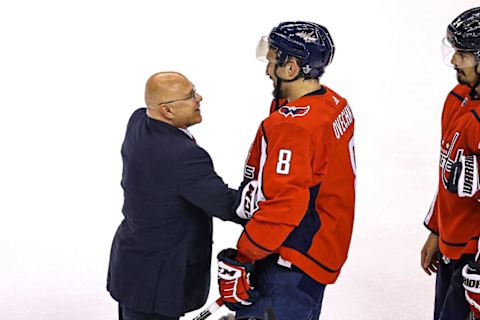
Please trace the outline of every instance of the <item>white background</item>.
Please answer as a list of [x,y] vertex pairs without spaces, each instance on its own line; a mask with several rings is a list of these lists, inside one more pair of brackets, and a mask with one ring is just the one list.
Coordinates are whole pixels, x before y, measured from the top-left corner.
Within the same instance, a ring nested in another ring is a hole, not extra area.
[[[155,72],[173,70],[185,73],[204,97],[202,104],[203,123],[191,128],[197,140],[212,156],[216,170],[230,186],[236,187],[241,180],[244,161],[259,122],[267,116],[272,87],[264,73],[265,65],[255,59],[255,47],[259,38],[282,20],[307,20],[324,24],[331,31],[337,50],[333,63],[321,81],[348,99],[356,117],[357,187],[356,217],[350,255],[337,283],[327,287],[321,320],[431,319],[433,304],[434,278],[425,275],[419,266],[419,252],[428,233],[422,223],[436,188],[436,173],[439,156],[440,116],[444,98],[455,83],[455,72],[442,64],[440,46],[447,24],[463,11],[478,4],[478,0],[251,1],[90,1],[17,0],[1,2],[0,10],[0,319],[75,320],[116,319],[116,304],[105,289],[107,269],[111,240],[122,217],[121,162],[120,149],[128,118],[135,109],[143,106],[143,90],[146,79]],[[231,224],[216,221],[215,226],[215,251],[235,244],[241,230]],[[213,282],[208,304],[217,297],[216,286]]]

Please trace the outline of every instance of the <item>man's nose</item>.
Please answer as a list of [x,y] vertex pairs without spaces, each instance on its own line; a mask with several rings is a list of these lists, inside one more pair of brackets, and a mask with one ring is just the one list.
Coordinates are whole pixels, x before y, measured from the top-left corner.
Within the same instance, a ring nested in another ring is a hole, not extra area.
[[456,67],[458,67],[461,60],[460,54],[456,51],[452,57],[450,62],[452,62],[450,63]]

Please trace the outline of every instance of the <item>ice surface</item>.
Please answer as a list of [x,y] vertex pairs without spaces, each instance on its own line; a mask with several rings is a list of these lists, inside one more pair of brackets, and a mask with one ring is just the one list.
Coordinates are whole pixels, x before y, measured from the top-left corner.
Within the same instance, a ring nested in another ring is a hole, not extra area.
[[[104,288],[111,240],[121,218],[122,192],[119,184],[121,173],[120,147],[129,115],[135,108],[143,106],[143,85],[148,76],[157,71],[178,70],[190,78],[204,98],[202,103],[203,123],[192,128],[197,142],[211,153],[217,172],[234,188],[241,180],[244,161],[259,122],[267,115],[272,86],[265,74],[265,65],[254,59],[257,40],[281,20],[310,20],[326,25],[332,34],[336,47],[336,55],[322,82],[348,99],[356,117],[357,201],[355,226],[349,257],[337,283],[327,288],[321,320],[431,319],[434,279],[425,275],[419,265],[421,247],[428,234],[422,223],[435,191],[440,131],[440,115],[444,98],[455,83],[455,74],[441,62],[440,47],[448,23],[461,12],[479,3],[473,0],[428,0],[300,1],[211,2],[203,1],[39,1],[25,0],[0,4],[1,49],[0,54],[0,146],[1,150],[0,183],[2,198],[0,202],[0,319],[87,320],[116,319],[116,305]],[[215,221],[214,254],[225,247],[234,246],[240,231],[235,225]],[[212,283],[208,304],[217,298],[216,284]],[[216,320],[228,312],[224,308],[211,318]],[[192,320],[195,312],[184,317]]]

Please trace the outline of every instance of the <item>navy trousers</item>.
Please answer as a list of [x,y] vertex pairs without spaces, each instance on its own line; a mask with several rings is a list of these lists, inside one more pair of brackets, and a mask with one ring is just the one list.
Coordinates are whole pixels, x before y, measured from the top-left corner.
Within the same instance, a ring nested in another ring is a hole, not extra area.
[[255,303],[236,312],[236,319],[247,319],[251,317],[263,319],[265,311],[269,308],[273,310],[276,320],[289,320],[296,319],[309,320],[318,319],[320,315],[324,292],[326,285],[318,283],[299,269],[293,266],[290,268],[278,265],[278,255],[272,255],[263,260],[259,261],[255,263],[255,270],[252,275],[252,283],[260,294],[260,298]]
[[148,314],[140,312],[135,311],[130,309],[123,304],[119,304],[119,320],[179,320],[179,317],[170,317],[157,314]]
[[462,284],[463,280],[461,272],[463,267],[470,261],[474,259],[474,255],[463,255],[459,260],[450,260],[447,264],[441,257],[439,260],[439,267],[437,272],[436,281],[435,299],[434,320],[466,320],[470,310],[465,298],[464,288]]

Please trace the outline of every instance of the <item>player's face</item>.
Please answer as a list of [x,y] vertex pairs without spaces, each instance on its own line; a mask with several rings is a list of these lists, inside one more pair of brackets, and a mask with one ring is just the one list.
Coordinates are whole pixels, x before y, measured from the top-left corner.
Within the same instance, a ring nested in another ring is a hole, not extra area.
[[469,85],[475,84],[479,77],[476,72],[476,68],[479,66],[476,63],[474,55],[470,52],[468,52],[457,50],[453,56],[451,62],[454,66],[457,73],[457,79],[460,84]]
[[172,112],[174,116],[173,123],[176,127],[182,128],[186,128],[193,125],[201,122],[202,118],[200,110],[200,102],[203,98],[200,94],[196,93],[195,88],[189,81],[185,86],[179,86],[178,99],[170,103]]
[[276,50],[270,47],[266,56],[268,64],[267,65],[266,71],[266,75],[269,76],[272,81],[273,81],[274,85],[276,84],[277,78],[275,74],[275,66],[277,62],[276,55]]
[[[272,81],[274,86],[276,87],[278,82],[278,78],[277,75],[283,76],[282,75],[284,67],[278,67],[276,71],[275,68],[276,63],[277,65],[276,49],[270,47],[266,56],[268,62],[266,70],[266,75],[269,76]],[[282,88],[280,88],[280,98],[284,98],[284,96]],[[272,93],[275,94],[275,92]]]

